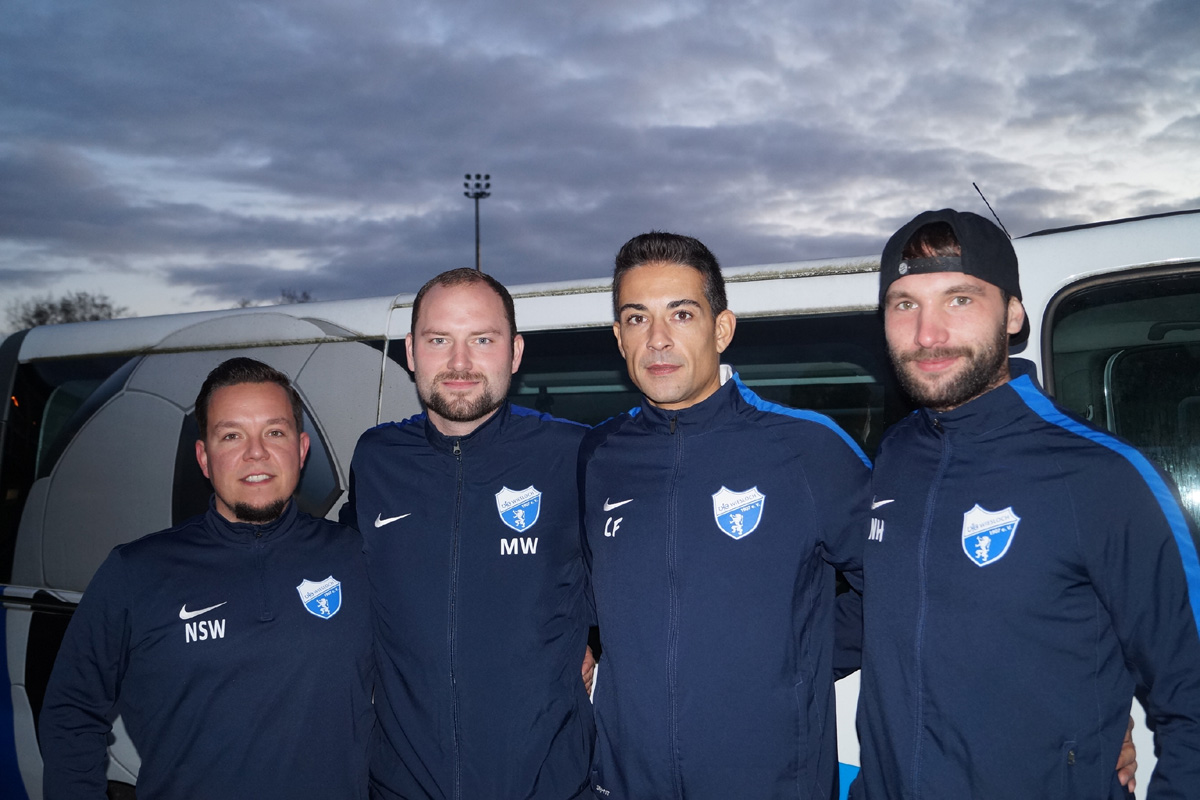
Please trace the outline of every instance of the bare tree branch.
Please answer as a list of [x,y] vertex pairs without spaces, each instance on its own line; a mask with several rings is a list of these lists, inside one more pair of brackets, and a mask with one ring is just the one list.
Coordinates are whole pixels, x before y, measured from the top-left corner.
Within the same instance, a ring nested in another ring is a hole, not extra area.
[[108,295],[80,291],[65,294],[58,298],[48,295],[10,303],[5,311],[10,325],[17,330],[45,325],[73,322],[112,319],[124,316],[133,316],[127,307],[115,305]]

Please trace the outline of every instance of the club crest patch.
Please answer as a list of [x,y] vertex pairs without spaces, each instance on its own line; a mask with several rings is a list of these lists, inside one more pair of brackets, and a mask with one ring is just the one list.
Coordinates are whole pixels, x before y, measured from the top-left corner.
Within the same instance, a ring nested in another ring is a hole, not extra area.
[[505,525],[518,532],[524,532],[535,525],[539,516],[542,493],[534,487],[530,486],[523,490],[515,491],[505,487],[495,494],[496,502],[500,518]]
[[985,567],[1001,559],[1009,550],[1020,520],[1011,507],[995,512],[989,512],[977,504],[963,516],[962,543],[964,553],[978,566]]
[[720,490],[712,495],[714,517],[720,530],[734,539],[741,539],[754,531],[761,520],[766,497],[755,487],[743,492],[734,492],[723,486]]
[[305,579],[296,588],[305,607],[311,614],[323,619],[328,619],[334,615],[340,610],[341,600],[341,583],[331,576],[320,582],[313,582]]

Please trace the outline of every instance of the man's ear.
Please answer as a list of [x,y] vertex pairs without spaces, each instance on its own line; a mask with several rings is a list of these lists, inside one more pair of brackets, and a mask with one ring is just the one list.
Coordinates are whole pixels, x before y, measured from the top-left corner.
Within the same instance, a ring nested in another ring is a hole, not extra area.
[[1022,303],[1015,297],[1010,296],[1008,304],[1007,334],[1014,335],[1020,332],[1025,321],[1026,313]]
[[518,370],[522,361],[524,346],[524,340],[522,334],[516,334],[513,339],[512,346],[512,352],[513,354],[511,368],[511,374],[515,374]]
[[619,351],[623,359],[626,357],[625,351],[622,340],[621,331],[621,327],[619,322],[613,322],[613,332],[616,339]]
[[304,466],[311,442],[309,435],[305,432],[301,432],[299,435],[300,449],[300,457],[299,464],[302,469]]
[[195,450],[196,458],[203,475],[207,479],[211,480],[208,468],[208,459],[205,445],[203,440],[197,440],[195,443]]
[[715,323],[715,335],[718,353],[723,353],[732,341],[736,327],[736,317],[730,310],[725,309],[716,316]]
[[415,372],[414,345],[413,335],[410,331],[405,338],[405,347],[407,364],[410,372]]

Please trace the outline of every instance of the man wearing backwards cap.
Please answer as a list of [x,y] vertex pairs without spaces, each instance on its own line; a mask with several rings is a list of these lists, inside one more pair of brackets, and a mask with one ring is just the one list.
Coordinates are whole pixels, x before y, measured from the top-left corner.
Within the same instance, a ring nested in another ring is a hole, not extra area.
[[977,214],[944,210],[920,214],[891,237],[882,256],[880,295],[890,356],[904,389],[923,407],[893,427],[881,444],[873,477],[873,521],[864,553],[864,656],[858,722],[863,770],[851,790],[852,798],[1113,798],[1126,796],[1114,770],[1135,688],[1143,698],[1160,757],[1148,790],[1151,798],[1200,798],[1200,566],[1190,526],[1162,475],[1135,449],[1059,408],[1036,384],[1031,363],[1008,357],[1008,344],[1027,332],[1015,254],[1005,234]]

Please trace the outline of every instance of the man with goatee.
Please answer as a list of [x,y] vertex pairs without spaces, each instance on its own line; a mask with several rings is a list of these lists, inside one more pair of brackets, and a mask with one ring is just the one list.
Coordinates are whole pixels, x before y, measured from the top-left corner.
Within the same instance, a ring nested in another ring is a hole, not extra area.
[[193,798],[367,798],[366,747],[373,720],[371,639],[367,584],[360,536],[344,526],[304,514],[293,497],[309,447],[300,398],[286,375],[257,360],[235,357],[214,368],[203,384],[194,406],[201,439],[195,443],[196,457],[214,492],[208,512],[172,528],[116,547],[92,579],[70,623],[47,688],[39,729],[46,800],[101,800],[106,797],[106,751],[113,718],[119,713],[142,759],[136,790],[141,800]]

